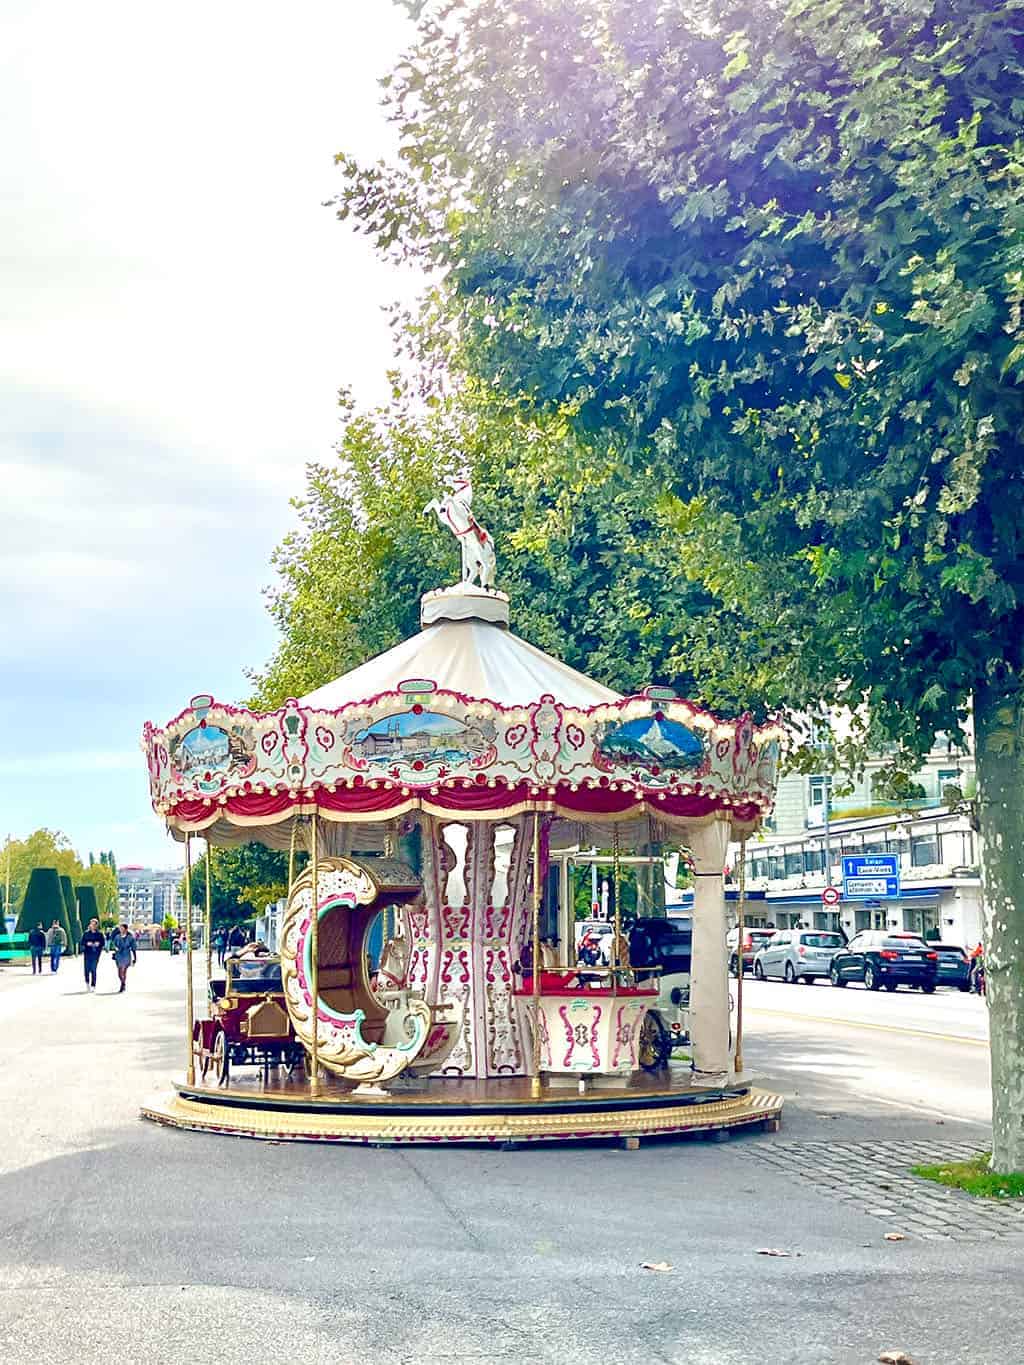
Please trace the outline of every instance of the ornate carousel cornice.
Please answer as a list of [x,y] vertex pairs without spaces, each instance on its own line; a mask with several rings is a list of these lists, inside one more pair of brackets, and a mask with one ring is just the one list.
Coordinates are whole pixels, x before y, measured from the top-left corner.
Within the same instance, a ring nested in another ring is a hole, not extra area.
[[340,821],[390,819],[417,808],[443,818],[500,819],[531,810],[549,811],[568,818],[628,820],[646,812],[664,819],[692,819],[724,812],[737,825],[753,824],[772,808],[782,730],[777,720],[756,726],[748,714],[728,722],[662,688],[586,708],[564,706],[548,693],[529,706],[511,706],[437,686],[429,679],[409,679],[368,699],[332,709],[308,707],[292,698],[277,710],[260,714],[199,695],[163,729],[147,724],[143,736],[154,809],[177,832],[197,831],[223,818],[242,827],[273,824],[317,810],[326,818]]

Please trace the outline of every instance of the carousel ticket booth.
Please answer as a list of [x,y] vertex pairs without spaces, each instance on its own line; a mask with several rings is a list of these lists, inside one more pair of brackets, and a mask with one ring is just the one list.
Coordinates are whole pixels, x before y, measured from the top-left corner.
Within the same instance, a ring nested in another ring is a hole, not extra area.
[[[200,696],[163,729],[147,725],[143,737],[155,810],[191,858],[196,837],[210,849],[255,839],[289,854],[290,886],[262,1018],[276,1018],[283,1054],[298,1065],[246,1066],[245,1037],[229,1037],[208,952],[205,1008],[187,967],[185,1074],[144,1116],[174,1126],[258,1137],[367,1142],[516,1141],[638,1137],[778,1122],[782,1101],[760,1091],[734,1069],[725,937],[724,865],[729,841],[749,834],[772,805],[781,735],[778,726],[718,718],[661,687],[623,698],[511,633],[508,597],[493,588],[493,549],[464,563],[464,582],[423,596],[420,633],[314,692],[271,713],[252,713]],[[687,847],[696,876],[686,1050],[653,1066],[644,1035],[659,992],[656,966],[631,961],[617,894],[610,962],[602,968],[577,963],[570,909],[562,904],[556,933],[541,919],[544,890],[553,853],[593,845],[625,854],[666,844]],[[457,491],[433,510],[469,510]],[[486,551],[488,534],[478,527],[471,538]],[[249,1015],[235,1013],[230,1027],[238,1034]],[[294,875],[299,850],[308,854],[301,875]]]

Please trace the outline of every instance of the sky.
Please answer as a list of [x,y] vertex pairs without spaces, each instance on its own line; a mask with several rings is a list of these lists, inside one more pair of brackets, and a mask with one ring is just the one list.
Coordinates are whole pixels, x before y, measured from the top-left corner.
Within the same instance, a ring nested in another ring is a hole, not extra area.
[[322,204],[341,187],[333,156],[342,149],[366,161],[393,154],[395,135],[379,105],[378,85],[412,35],[390,0],[310,0],[288,7],[260,0],[177,3],[172,9],[117,0],[5,0],[0,9],[0,366],[0,694],[5,722],[0,740],[0,833],[23,837],[39,826],[65,831],[80,854],[112,848],[119,862],[170,867],[182,857],[151,811],[139,738],[144,720],[165,723],[200,691],[234,702],[246,696],[245,668],[262,665],[276,643],[261,591],[272,582],[269,554],[294,521],[288,500],[302,492],[305,463],[330,460],[339,432],[337,390],[348,385],[362,405],[384,400],[391,353],[384,307],[414,297],[417,281],[374,259],[371,247]]

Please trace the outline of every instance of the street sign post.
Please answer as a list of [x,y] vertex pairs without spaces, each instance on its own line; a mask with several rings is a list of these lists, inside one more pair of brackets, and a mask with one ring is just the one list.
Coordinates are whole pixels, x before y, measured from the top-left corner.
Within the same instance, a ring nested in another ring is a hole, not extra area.
[[880,897],[897,899],[900,895],[899,855],[893,854],[842,856],[843,897],[852,900],[862,900]]

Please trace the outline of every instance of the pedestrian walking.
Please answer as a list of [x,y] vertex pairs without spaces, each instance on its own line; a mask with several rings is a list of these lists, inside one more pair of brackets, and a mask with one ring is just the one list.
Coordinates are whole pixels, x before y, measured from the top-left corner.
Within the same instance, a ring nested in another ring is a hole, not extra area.
[[106,942],[105,937],[100,928],[98,919],[92,918],[81,940],[81,947],[83,954],[84,973],[88,992],[95,991],[97,986],[97,967]]
[[42,974],[43,966],[43,956],[46,946],[47,937],[44,925],[40,922],[29,934],[29,944],[32,967],[32,974]]
[[225,950],[227,939],[226,931],[220,927],[215,933],[212,940],[212,944],[215,949],[217,954],[218,966],[224,967]]
[[114,957],[120,981],[119,993],[125,992],[128,967],[135,964],[137,957],[136,940],[130,932],[126,923],[121,923],[109,941],[110,950]]
[[245,946],[247,940],[247,936],[243,927],[240,923],[233,927],[228,936],[227,941],[227,948],[236,951]]
[[51,973],[56,973],[59,968],[61,956],[67,947],[67,934],[55,918],[50,929],[46,935],[46,946],[49,951]]

